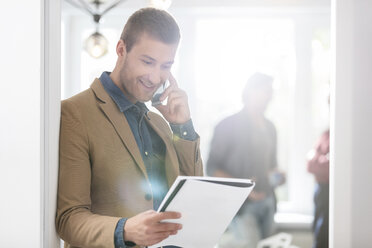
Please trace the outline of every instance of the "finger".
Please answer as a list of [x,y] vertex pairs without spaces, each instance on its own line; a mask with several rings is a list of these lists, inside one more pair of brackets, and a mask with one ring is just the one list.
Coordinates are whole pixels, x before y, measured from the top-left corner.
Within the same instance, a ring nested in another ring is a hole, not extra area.
[[154,106],[163,116],[167,116],[169,112],[169,108],[168,105],[164,105],[161,104]]
[[154,210],[148,210],[142,213],[148,215],[154,214],[158,213]]
[[148,246],[154,245],[169,237],[170,233],[159,233],[161,234],[157,234],[149,236],[144,240],[143,240],[142,244],[137,243],[139,244],[137,245]]
[[163,221],[161,220],[172,219],[180,219],[181,217],[181,213],[173,211],[166,211],[168,212],[164,212],[158,213],[159,214],[155,217],[158,218],[158,222]]
[[166,236],[165,236],[158,238],[154,239],[150,239],[145,243],[148,243],[144,245],[149,246],[151,246],[156,244],[160,242],[169,237],[169,235]]
[[159,99],[160,101],[164,101],[172,91],[176,89],[176,86],[175,85],[171,85],[169,86],[165,89],[163,93],[160,97]]
[[169,93],[168,97],[168,101],[172,99],[173,98],[183,97],[187,98],[186,92],[182,90],[178,89],[176,90],[174,90]]
[[177,231],[182,229],[182,224],[174,223],[166,223],[162,222],[157,224],[154,231],[157,232],[172,232]]
[[174,101],[178,101],[179,99],[183,101],[182,102],[186,104],[187,102],[187,96],[184,94],[177,93],[175,94],[172,93],[168,98],[167,105],[172,105]]
[[179,90],[175,90],[171,92],[170,91],[168,98],[167,103],[171,102],[173,99],[177,98],[181,98],[185,100],[186,103],[187,101],[187,95],[185,91],[178,89]]
[[177,219],[181,218],[181,213],[177,212],[170,211],[168,212],[161,212],[156,214],[153,218],[154,222],[159,222],[166,219]]
[[169,107],[169,113],[172,115],[176,113],[178,108],[185,105],[184,103],[184,99],[180,97],[179,98],[175,98],[170,101],[168,105]]
[[170,231],[172,232],[168,232],[164,233],[164,235],[157,236],[154,238],[155,237],[148,238],[150,239],[146,242],[149,243],[153,243],[148,245],[156,244],[167,238],[172,235],[175,235],[179,232],[177,231]]
[[167,104],[169,107],[169,112],[170,114],[174,114],[176,113],[175,111],[180,107],[186,107],[184,108],[188,109],[188,98],[186,92],[182,91],[184,90],[179,90],[171,93],[168,98]]
[[178,89],[178,85],[175,79],[171,73],[170,74],[170,75],[168,79],[169,80],[169,84],[171,84],[167,88],[163,93],[160,98],[160,101],[162,101],[167,98],[170,93],[171,92]]

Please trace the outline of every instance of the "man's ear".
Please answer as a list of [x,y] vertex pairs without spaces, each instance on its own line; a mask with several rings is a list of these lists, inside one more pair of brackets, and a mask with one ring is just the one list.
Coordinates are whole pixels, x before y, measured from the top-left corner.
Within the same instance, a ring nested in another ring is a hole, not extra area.
[[116,48],[116,52],[119,57],[125,57],[127,53],[126,51],[126,47],[124,41],[121,39],[120,39],[117,44]]

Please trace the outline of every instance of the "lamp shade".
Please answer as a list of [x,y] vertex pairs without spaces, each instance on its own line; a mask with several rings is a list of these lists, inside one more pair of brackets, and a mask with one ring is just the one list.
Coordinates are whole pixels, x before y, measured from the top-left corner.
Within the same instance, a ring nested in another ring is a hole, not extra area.
[[170,6],[172,2],[172,0],[149,0],[149,7],[159,8],[160,9],[167,10]]
[[106,38],[100,33],[98,32],[96,32],[89,36],[85,42],[85,49],[88,53],[91,56],[95,58],[99,58],[105,55],[108,51],[108,42]]

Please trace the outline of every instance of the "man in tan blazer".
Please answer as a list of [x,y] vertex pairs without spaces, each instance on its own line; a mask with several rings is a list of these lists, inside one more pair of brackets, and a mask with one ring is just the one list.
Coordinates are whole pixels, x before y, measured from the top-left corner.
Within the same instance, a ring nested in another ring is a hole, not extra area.
[[[148,246],[157,243],[171,235],[175,235],[182,226],[174,223],[161,223],[162,220],[180,219],[182,213],[170,212],[159,213],[155,212],[170,186],[178,175],[200,176],[203,172],[199,149],[199,137],[193,129],[186,93],[178,87],[170,72],[178,45],[180,37],[178,25],[167,12],[146,7],[134,13],[129,19],[117,44],[116,50],[118,57],[116,65],[112,73],[104,72],[99,79],[94,81],[89,89],[62,102],[60,141],[60,159],[58,197],[56,227],[59,235],[65,242],[65,247],[130,247]],[[157,89],[164,83],[167,78],[171,84],[160,97],[161,102],[167,98],[167,103],[155,106],[163,117],[148,110],[144,103],[150,100]]]

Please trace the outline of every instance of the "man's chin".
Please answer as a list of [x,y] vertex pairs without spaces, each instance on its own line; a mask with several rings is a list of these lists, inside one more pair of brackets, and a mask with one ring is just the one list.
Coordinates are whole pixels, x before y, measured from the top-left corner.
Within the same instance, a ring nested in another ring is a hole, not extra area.
[[138,98],[138,101],[141,102],[145,103],[151,100],[152,98],[152,96],[148,96],[144,97]]

